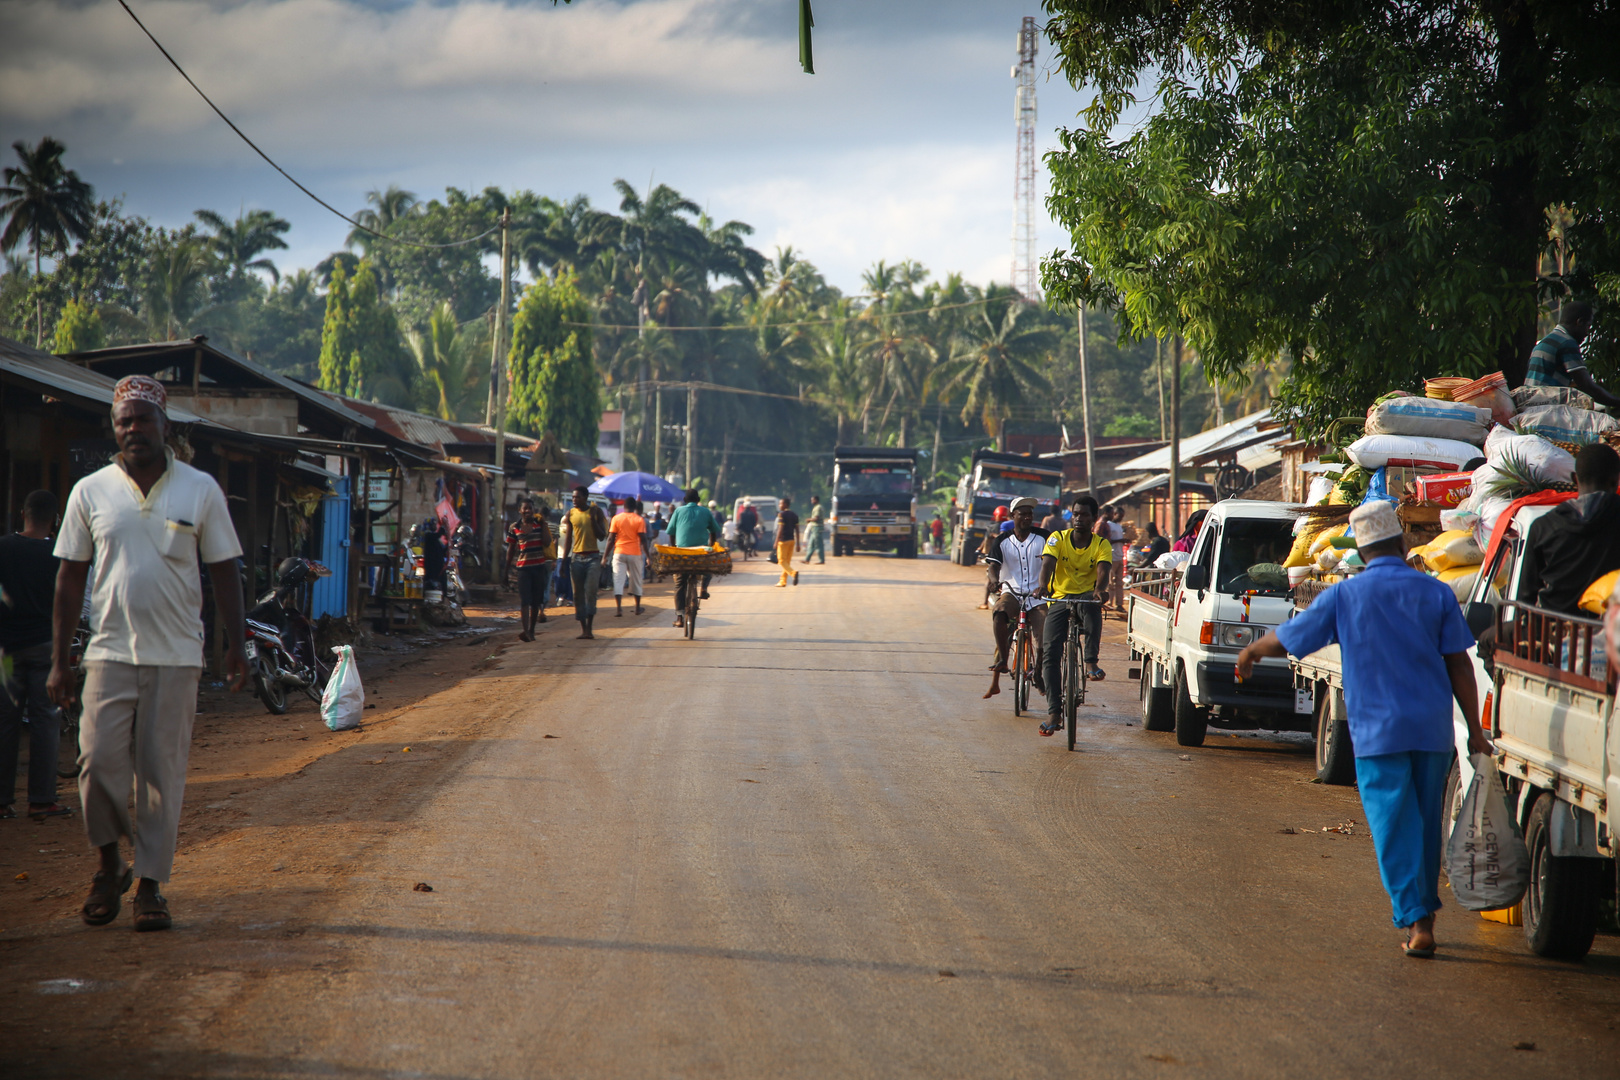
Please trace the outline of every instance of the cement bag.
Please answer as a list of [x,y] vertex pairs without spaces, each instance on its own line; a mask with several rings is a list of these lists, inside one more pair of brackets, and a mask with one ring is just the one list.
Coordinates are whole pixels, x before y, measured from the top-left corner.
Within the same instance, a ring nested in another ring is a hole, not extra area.
[[1371,434],[1355,441],[1345,449],[1346,454],[1359,465],[1370,470],[1390,465],[1401,467],[1434,468],[1453,472],[1480,455],[1479,445],[1459,440],[1382,434]]
[[344,645],[332,649],[338,658],[323,694],[320,712],[327,727],[334,732],[360,727],[364,706],[364,693],[352,646]]
[[[1537,434],[1508,435],[1494,438],[1494,433],[1486,448],[1488,465],[1476,470],[1473,482],[1475,491],[1488,491],[1487,485],[1494,476],[1496,467],[1507,457],[1512,457],[1526,466],[1538,477],[1546,481],[1559,482],[1572,482],[1574,477],[1574,456]],[[1493,470],[1489,475],[1480,475],[1487,468]]]
[[1445,851],[1447,875],[1454,895],[1463,908],[1475,911],[1496,910],[1511,907],[1523,897],[1529,879],[1529,856],[1516,823],[1509,812],[1500,780],[1491,756],[1477,753],[1469,758],[1474,774],[1449,837]]
[[1513,425],[1521,434],[1536,434],[1553,440],[1583,444],[1600,441],[1603,435],[1620,428],[1620,422],[1613,417],[1587,409],[1581,409],[1566,405],[1544,405],[1523,410],[1514,419]]
[[1312,527],[1300,532],[1294,541],[1289,554],[1282,564],[1285,569],[1289,569],[1307,566],[1311,564],[1312,545],[1322,530]]
[[1492,419],[1491,409],[1453,402],[1414,397],[1400,397],[1381,402],[1369,410],[1365,430],[1367,434],[1383,434],[1460,440],[1477,446],[1482,443]]
[[1595,404],[1592,398],[1582,391],[1571,387],[1533,386],[1522,386],[1511,391],[1511,396],[1516,407],[1521,411],[1527,409],[1545,405],[1567,405],[1577,408],[1591,410]]

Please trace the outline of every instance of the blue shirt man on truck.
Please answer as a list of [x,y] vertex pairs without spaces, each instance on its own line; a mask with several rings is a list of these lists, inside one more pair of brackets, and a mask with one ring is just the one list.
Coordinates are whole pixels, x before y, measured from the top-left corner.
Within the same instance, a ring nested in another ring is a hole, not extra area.
[[1384,888],[1391,898],[1393,922],[1407,932],[1403,948],[1408,956],[1426,958],[1434,955],[1434,912],[1439,911],[1438,876],[1444,839],[1444,791],[1453,753],[1452,699],[1456,700],[1469,727],[1470,753],[1491,752],[1481,728],[1474,675],[1466,652],[1476,641],[1463,619],[1454,593],[1447,585],[1406,565],[1404,535],[1393,504],[1377,499],[1351,513],[1351,527],[1366,569],[1323,592],[1298,616],[1244,649],[1237,659],[1237,675],[1247,679],[1259,657],[1305,656],[1335,642],[1341,646],[1345,697],[1359,788]]

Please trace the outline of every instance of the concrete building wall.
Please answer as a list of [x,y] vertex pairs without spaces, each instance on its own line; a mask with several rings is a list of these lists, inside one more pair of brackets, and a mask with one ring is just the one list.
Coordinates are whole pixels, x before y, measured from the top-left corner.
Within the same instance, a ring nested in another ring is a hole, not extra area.
[[298,434],[298,401],[291,393],[280,390],[213,389],[204,387],[194,394],[188,386],[172,385],[167,388],[170,401],[180,407],[245,431],[272,435],[291,436]]

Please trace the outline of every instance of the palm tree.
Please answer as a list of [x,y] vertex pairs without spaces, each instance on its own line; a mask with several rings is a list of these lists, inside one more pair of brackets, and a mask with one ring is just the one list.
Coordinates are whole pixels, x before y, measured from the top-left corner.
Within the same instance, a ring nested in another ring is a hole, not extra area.
[[369,258],[378,239],[372,233],[387,234],[394,223],[417,212],[419,208],[418,196],[390,183],[385,189],[368,191],[365,199],[371,208],[359,210],[353,219],[364,228],[351,229],[345,240],[345,246],[351,248],[357,247]]
[[[474,336],[456,322],[451,304],[442,301],[431,312],[426,333],[410,330],[406,335],[407,343],[431,394],[436,394],[437,402],[431,410],[442,419],[454,421],[475,411],[478,397],[483,391],[483,370],[478,362],[483,350],[478,349]],[[483,320],[474,320],[469,328],[479,326]]]
[[697,226],[709,245],[705,267],[708,275],[718,278],[728,278],[740,284],[749,296],[754,296],[758,286],[764,284],[769,263],[761,253],[747,245],[744,238],[753,234],[753,227],[735,219],[716,226],[705,212],[699,216]]
[[673,261],[702,266],[706,264],[709,244],[703,233],[684,215],[699,216],[702,208],[667,185],[661,184],[651,190],[644,200],[624,179],[616,179],[614,185],[621,197],[619,216],[599,211],[592,212],[586,220],[589,242],[616,247],[634,261],[635,289],[631,299],[637,310],[639,324],[644,325],[651,321],[652,280]]
[[155,340],[179,340],[183,330],[202,309],[207,295],[206,287],[210,257],[203,242],[194,236],[182,236],[173,239],[157,252],[143,294],[143,312],[146,332]]
[[949,359],[935,370],[932,381],[942,400],[953,391],[964,388],[967,396],[960,416],[965,424],[977,412],[989,436],[997,440],[998,449],[1006,450],[1005,424],[1025,395],[1049,388],[1037,365],[1041,356],[1052,347],[1055,337],[1049,328],[1035,324],[1034,309],[1021,302],[1013,290],[993,287],[986,292],[988,301],[966,322]]
[[[20,140],[12,144],[22,167],[6,167],[2,175],[4,183],[0,188],[0,215],[6,215],[6,226],[0,234],[0,250],[11,252],[26,238],[33,252],[35,277],[40,277],[42,256],[48,252],[65,252],[70,240],[84,240],[92,227],[94,211],[94,188],[61,162],[66,146],[47,135],[31,150]],[[36,348],[43,343],[43,297],[36,298]]]
[[230,271],[232,278],[241,279],[251,270],[265,270],[276,284],[280,281],[279,271],[270,259],[256,257],[266,250],[285,250],[288,246],[280,237],[290,229],[290,223],[267,210],[241,211],[232,223],[213,210],[198,210],[193,214],[202,224],[214,231],[207,239],[209,249]]

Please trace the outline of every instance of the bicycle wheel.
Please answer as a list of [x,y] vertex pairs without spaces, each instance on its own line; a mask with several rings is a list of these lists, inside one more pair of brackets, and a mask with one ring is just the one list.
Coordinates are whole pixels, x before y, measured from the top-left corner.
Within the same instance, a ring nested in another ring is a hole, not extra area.
[[1078,618],[1071,616],[1066,648],[1064,679],[1064,714],[1067,733],[1067,748],[1072,751],[1075,743],[1079,703],[1082,695],[1081,682],[1082,674],[1079,659],[1080,648]]
[[1027,698],[1029,686],[1029,676],[1026,670],[1027,634],[1021,626],[1014,632],[1012,673],[1013,677],[1013,700],[1015,716],[1022,716],[1027,710]]
[[699,606],[699,582],[694,574],[693,580],[688,584],[684,625],[685,637],[689,640],[694,639],[696,618]]

